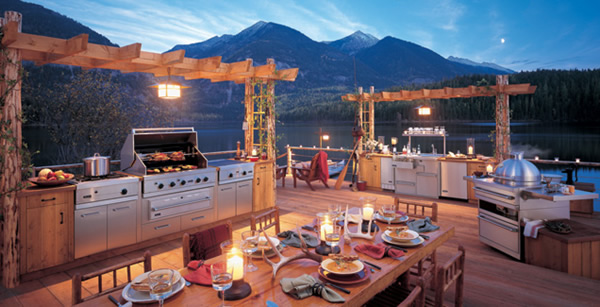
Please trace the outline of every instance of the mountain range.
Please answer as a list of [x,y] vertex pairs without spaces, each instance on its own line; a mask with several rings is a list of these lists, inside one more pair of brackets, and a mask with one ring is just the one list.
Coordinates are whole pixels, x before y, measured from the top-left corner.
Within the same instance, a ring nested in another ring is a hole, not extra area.
[[[177,45],[168,51],[184,49],[187,57],[198,58],[221,56],[224,62],[234,62],[252,58],[255,65],[265,64],[267,58],[274,58],[278,69],[299,67],[299,74],[295,82],[282,82],[278,84],[277,95],[295,102],[288,104],[288,108],[314,103],[354,91],[355,85],[366,87],[374,86],[377,91],[393,86],[428,83],[470,74],[504,74],[513,72],[492,63],[476,63],[470,60],[451,57],[447,59],[431,50],[414,43],[389,36],[380,39],[360,31],[335,41],[319,42],[290,27],[270,22],[260,21],[234,35],[226,34],[193,44]],[[16,0],[3,0],[0,4],[0,11],[13,10],[23,13],[23,32],[54,37],[69,38],[82,33],[88,33],[90,42],[101,44],[114,45],[109,39],[76,21],[42,6]],[[243,98],[243,87],[228,82],[211,84],[207,79],[186,81],[192,87],[187,90],[190,104],[197,106],[198,112],[216,113],[225,117],[242,114],[240,102]]]

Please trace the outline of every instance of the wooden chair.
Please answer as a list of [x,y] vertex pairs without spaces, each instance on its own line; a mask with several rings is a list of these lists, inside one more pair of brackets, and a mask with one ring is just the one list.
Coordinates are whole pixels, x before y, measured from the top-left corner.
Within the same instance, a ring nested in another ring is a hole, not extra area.
[[443,306],[444,296],[449,288],[455,283],[455,289],[454,306],[463,306],[464,279],[465,251],[464,246],[460,245],[458,247],[458,252],[442,266],[436,266],[436,281],[433,288],[435,295],[434,300],[430,297],[425,297],[424,301],[426,305]]
[[276,180],[281,179],[282,179],[282,187],[285,187],[285,179],[287,171],[287,165],[283,165],[285,166],[276,166]]
[[232,239],[232,221],[228,221],[225,223],[206,230],[198,232],[194,234],[184,233],[182,238],[183,264],[184,268],[191,260],[204,260],[212,258],[221,254],[220,245],[224,241]]
[[275,206],[274,208],[265,212],[255,216],[254,214],[251,215],[251,219],[250,230],[259,230],[261,229],[265,231],[270,228],[275,227],[276,234],[280,233],[279,207]]
[[[146,250],[142,257],[140,257],[117,264],[110,267],[86,274],[82,276],[79,272],[75,274],[72,279],[72,304],[74,305],[124,288],[126,285],[132,281],[131,270],[131,266],[135,265],[142,262],[144,266],[144,272],[152,271],[151,258],[151,252]],[[98,293],[82,298],[82,282],[93,278],[97,278],[98,289]],[[113,286],[108,289],[103,289],[102,275],[112,272]],[[117,284],[117,271],[126,268],[127,276],[127,282],[120,285]]]
[[425,282],[423,278],[419,278],[415,287],[410,291],[402,287],[398,283],[394,283],[389,286],[383,291],[374,296],[371,300],[366,303],[365,306],[390,306],[407,307],[411,306],[422,307],[425,303]]
[[[327,180],[323,180],[319,175],[320,171],[319,163],[317,163],[321,155],[325,155],[325,161],[327,158],[327,153],[321,151],[313,157],[311,161],[310,168],[291,166],[294,185],[294,188],[296,188],[296,183],[297,179],[304,180],[307,184],[311,190],[315,191],[314,187],[311,184],[311,182],[316,181],[320,181],[324,184],[326,188],[330,188],[327,183]],[[327,167],[327,165],[324,166]]]
[[[399,197],[395,197],[394,200],[397,209],[406,212],[409,217],[421,219],[428,217],[434,222],[438,222],[438,205],[434,202],[430,204],[416,203],[405,200],[401,200]],[[432,270],[436,262],[436,251],[434,250],[431,254],[420,260],[411,270],[411,274],[419,276],[423,276],[430,273],[433,274]],[[404,282],[407,283],[406,277],[408,276],[404,276]],[[435,274],[433,277],[435,283]]]

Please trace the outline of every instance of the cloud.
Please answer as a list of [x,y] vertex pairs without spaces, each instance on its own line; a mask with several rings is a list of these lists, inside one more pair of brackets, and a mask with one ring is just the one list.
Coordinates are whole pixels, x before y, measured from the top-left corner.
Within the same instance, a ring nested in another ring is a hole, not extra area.
[[[428,13],[432,18],[433,22],[438,25],[441,29],[454,32],[459,31],[457,24],[459,20],[463,15],[465,10],[465,6],[459,3],[451,0],[434,1],[431,6],[426,6]],[[433,6],[432,10],[428,9]]]

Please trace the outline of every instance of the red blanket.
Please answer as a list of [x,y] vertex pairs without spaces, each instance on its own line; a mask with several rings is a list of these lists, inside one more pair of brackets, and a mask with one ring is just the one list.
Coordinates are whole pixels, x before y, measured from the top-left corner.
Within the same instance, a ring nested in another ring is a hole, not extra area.
[[229,234],[230,232],[226,223],[207,230],[196,233],[190,236],[190,255],[192,260],[206,260],[217,256],[221,254],[220,243],[230,239]]
[[319,156],[317,160],[318,166],[317,164],[318,171],[318,175],[321,180],[325,182],[327,182],[329,175],[327,159],[328,157],[326,152],[320,150],[319,155]]

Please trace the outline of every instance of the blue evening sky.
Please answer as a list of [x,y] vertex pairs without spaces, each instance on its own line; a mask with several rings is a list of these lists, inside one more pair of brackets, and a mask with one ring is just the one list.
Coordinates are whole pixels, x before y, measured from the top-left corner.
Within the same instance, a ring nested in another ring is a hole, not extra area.
[[121,46],[140,42],[144,51],[163,52],[178,44],[194,43],[225,34],[236,34],[260,20],[282,24],[296,29],[316,41],[336,40],[359,30],[379,38],[391,36],[419,44],[432,50],[444,57],[457,56],[479,62],[492,62],[515,70],[600,68],[600,1],[566,0],[558,1],[422,0],[418,1],[382,0],[339,0],[335,1],[315,0],[254,0],[248,1],[230,0],[26,0],[46,7],[76,20],[100,33]]

